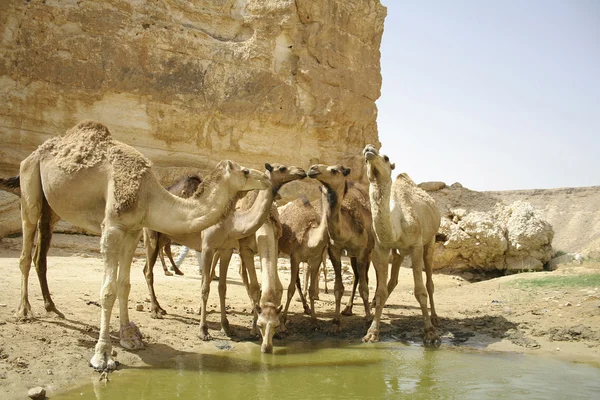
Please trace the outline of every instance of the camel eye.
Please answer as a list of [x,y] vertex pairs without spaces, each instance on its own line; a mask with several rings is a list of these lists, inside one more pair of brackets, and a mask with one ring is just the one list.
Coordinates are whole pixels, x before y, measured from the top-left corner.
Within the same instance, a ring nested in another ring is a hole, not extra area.
[[245,167],[242,171],[245,175],[249,175],[249,170],[246,168]]
[[331,169],[331,171],[333,174],[337,174],[338,172],[338,170],[334,168],[335,169]]
[[384,160],[387,162],[389,162],[389,157],[388,156],[384,156]]
[[286,172],[287,170],[288,169],[284,166],[283,166],[279,168],[280,172]]

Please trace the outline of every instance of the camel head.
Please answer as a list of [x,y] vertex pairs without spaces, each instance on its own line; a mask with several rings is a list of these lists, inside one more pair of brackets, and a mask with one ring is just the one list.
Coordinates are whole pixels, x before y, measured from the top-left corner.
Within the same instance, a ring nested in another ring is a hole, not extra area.
[[303,179],[307,176],[305,171],[301,168],[295,166],[291,166],[287,167],[284,165],[273,163],[274,164],[265,163],[266,173],[269,176],[274,190],[278,190],[281,186],[291,181]]
[[337,165],[329,166],[321,164],[316,164],[309,167],[308,176],[311,178],[316,179],[327,187],[337,190],[345,187],[347,177],[352,170],[341,165]]
[[384,155],[380,155],[376,148],[373,145],[369,144],[363,149],[363,154],[367,168],[367,176],[370,182],[373,182],[379,179],[385,177],[389,177],[391,180],[391,171],[395,169],[395,164],[391,163],[388,157]]
[[186,175],[181,181],[177,183],[179,185],[175,188],[176,190],[176,194],[180,197],[184,198],[188,198],[192,196],[195,192],[202,181],[201,177],[198,175]]
[[261,347],[261,352],[266,353],[272,353],[273,347],[273,337],[277,330],[281,322],[280,316],[283,306],[276,307],[275,304],[268,302],[262,306],[257,305],[256,310],[258,314],[257,325],[260,331],[263,341]]
[[221,161],[216,168],[220,169],[225,180],[229,182],[230,187],[236,189],[236,191],[242,191],[261,190],[269,188],[271,185],[269,178],[263,173],[257,170],[244,167],[230,160]]

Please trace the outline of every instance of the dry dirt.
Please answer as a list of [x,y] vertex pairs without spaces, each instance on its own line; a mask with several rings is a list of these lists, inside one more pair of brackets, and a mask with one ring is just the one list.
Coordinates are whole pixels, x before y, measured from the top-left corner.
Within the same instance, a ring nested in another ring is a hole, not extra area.
[[[18,263],[21,238],[7,238],[0,241],[0,270],[3,275],[0,293],[0,398],[24,398],[29,388],[43,385],[50,395],[87,381],[98,374],[88,366],[98,334],[100,308],[97,303],[102,275],[102,264],[98,249],[98,238],[79,235],[55,235],[48,263],[49,284],[56,306],[66,315],[63,319],[45,313],[36,274],[32,268],[30,283],[30,300],[36,319],[19,322],[14,316],[20,297],[20,274]],[[546,355],[600,365],[600,290],[596,287],[535,288],[519,286],[517,282],[547,275],[555,276],[600,273],[600,263],[587,262],[582,265],[562,265],[556,271],[514,275],[471,284],[458,276],[435,274],[435,299],[441,322],[442,348],[449,346],[471,346],[486,351],[508,351]],[[125,367],[156,365],[178,354],[215,351],[236,341],[248,341],[251,319],[249,301],[237,272],[239,260],[235,255],[228,276],[228,316],[235,337],[227,338],[220,334],[217,283],[212,283],[209,304],[209,328],[215,340],[205,343],[198,339],[200,283],[195,257],[189,255],[182,267],[184,277],[165,277],[159,264],[155,267],[157,296],[168,313],[163,320],[150,319],[147,290],[142,272],[144,258],[140,247],[132,264],[130,305],[130,316],[145,336],[146,349],[134,353],[119,347],[116,318],[113,312],[113,342],[117,360]],[[381,339],[420,342],[422,321],[417,303],[412,294],[411,269],[402,268],[399,285],[389,299],[382,320]],[[322,287],[318,303],[319,329],[311,330],[308,316],[301,314],[300,302],[292,302],[289,333],[275,341],[275,347],[287,341],[324,340],[334,305],[333,293],[325,294]],[[360,299],[355,305],[355,315],[343,318],[340,339],[359,341],[366,331]],[[280,276],[285,287],[289,281],[288,260],[281,259]],[[346,300],[352,275],[345,269]],[[370,276],[370,293],[374,290],[375,277]],[[145,307],[143,311],[134,310],[139,303]]]

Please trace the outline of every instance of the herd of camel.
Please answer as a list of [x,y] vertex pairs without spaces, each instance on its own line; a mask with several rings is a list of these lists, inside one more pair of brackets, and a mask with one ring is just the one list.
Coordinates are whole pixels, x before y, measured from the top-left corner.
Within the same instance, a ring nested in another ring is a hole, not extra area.
[[[51,299],[46,278],[46,258],[54,226],[61,218],[99,235],[104,272],[100,295],[101,317],[99,337],[90,365],[99,370],[112,370],[117,366],[113,359],[109,327],[114,301],[119,298],[120,344],[127,349],[143,348],[141,333],[128,316],[128,298],[130,290],[130,267],[137,244],[143,235],[147,258],[144,271],[151,296],[152,316],[159,319],[165,312],[158,303],[153,287],[152,267],[165,244],[173,241],[201,252],[202,286],[200,338],[210,340],[206,318],[212,266],[219,260],[219,291],[222,329],[229,335],[230,331],[225,311],[226,278],[228,265],[234,249],[238,249],[241,260],[240,274],[253,305],[252,334],[262,336],[262,352],[272,352],[274,333],[285,329],[286,316],[296,285],[300,289],[298,272],[300,263],[307,263],[311,283],[308,292],[310,306],[304,300],[304,311],[316,322],[314,301],[318,294],[319,269],[327,253],[335,271],[334,295],[335,309],[330,331],[340,331],[340,315],[351,314],[356,287],[364,304],[366,319],[372,323],[362,341],[378,342],[381,315],[388,296],[397,284],[399,268],[405,256],[411,256],[414,281],[414,293],[423,314],[425,345],[438,345],[440,340],[435,328],[438,322],[433,299],[432,261],[436,234],[440,224],[440,215],[432,198],[403,173],[392,179],[393,164],[371,144],[363,149],[369,188],[348,180],[350,169],[340,165],[312,165],[306,173],[302,168],[272,163],[265,165],[265,173],[244,167],[232,161],[220,161],[212,172],[201,178],[188,176],[166,191],[152,172],[150,162],[135,149],[113,139],[107,127],[95,121],[83,121],[62,135],[48,140],[21,162],[19,176],[0,180],[0,187],[20,195],[23,239],[20,267],[22,275],[21,298],[16,317],[25,318],[32,316],[28,295],[28,279],[32,258],[39,278],[46,309],[62,316]],[[280,188],[287,183],[308,177],[320,182],[321,204],[311,204],[304,196],[278,209],[274,202]],[[345,309],[340,312],[343,293],[341,257],[344,252],[350,258],[354,276],[352,294]],[[285,306],[282,302],[283,287],[278,275],[277,260],[280,252],[290,257],[291,275]],[[367,275],[371,261],[376,271],[377,285],[374,299],[369,303]],[[262,280],[259,284],[254,263],[254,254],[260,256]]]

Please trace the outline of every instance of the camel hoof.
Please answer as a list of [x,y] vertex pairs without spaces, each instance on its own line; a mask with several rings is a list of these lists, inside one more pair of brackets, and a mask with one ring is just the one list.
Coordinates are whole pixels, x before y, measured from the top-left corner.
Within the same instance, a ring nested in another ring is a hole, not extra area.
[[160,311],[162,310],[151,310],[150,315],[152,319],[163,319],[163,315],[165,315]]
[[440,347],[441,343],[441,340],[435,329],[431,329],[431,330],[426,331],[424,335],[424,345],[427,347],[436,347],[434,348]]
[[18,320],[25,320],[34,319],[33,314],[31,310],[31,306],[28,304],[25,306],[19,307],[19,308],[16,313],[15,316]]
[[110,356],[105,358],[102,354],[95,354],[90,361],[89,365],[96,371],[101,372],[108,371],[112,371],[116,369],[118,364],[117,362],[113,360]]
[[178,275],[183,276],[184,274],[181,270],[177,269],[173,271],[176,273],[174,274]]
[[51,313],[52,312],[56,314],[59,318],[64,319],[65,317],[63,313],[58,310],[54,304],[49,304],[45,306],[47,313]]
[[222,331],[226,336],[231,337],[231,331],[229,323],[227,319],[225,319],[221,321],[222,329]]
[[304,314],[309,315],[313,314],[312,313],[312,309],[311,311],[310,307],[305,307],[304,310]]
[[201,331],[199,337],[200,335],[201,340],[205,341],[209,341],[213,339],[211,335],[210,335],[208,331],[208,327],[205,325],[203,326],[201,326]]
[[379,341],[379,333],[378,331],[373,329],[369,329],[367,333],[363,338],[363,342],[368,343],[374,343]]
[[341,328],[340,321],[335,319],[333,321],[332,319],[332,324],[330,327],[328,331],[329,334],[337,334],[341,332]]
[[219,279],[219,277],[215,275],[213,275],[211,279],[214,281],[218,281]]
[[141,339],[135,338],[124,338],[120,339],[120,345],[124,348],[128,350],[136,350],[143,349],[144,345]]
[[173,275],[170,271],[166,270],[164,270],[164,275],[167,276],[173,276]]
[[341,315],[347,316],[351,316],[353,315],[352,311],[352,307],[346,307],[341,313]]
[[132,322],[130,322],[129,326],[122,326],[120,330],[120,343],[122,347],[131,350],[136,350],[144,348],[144,345],[142,341],[142,335],[138,327]]

